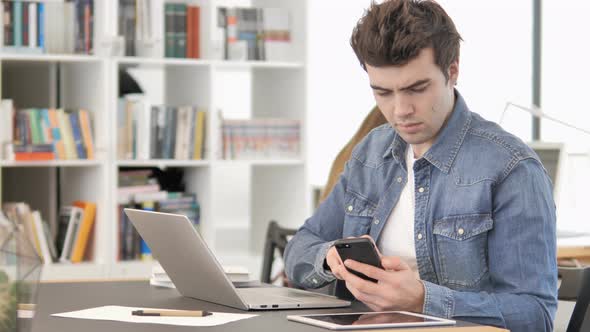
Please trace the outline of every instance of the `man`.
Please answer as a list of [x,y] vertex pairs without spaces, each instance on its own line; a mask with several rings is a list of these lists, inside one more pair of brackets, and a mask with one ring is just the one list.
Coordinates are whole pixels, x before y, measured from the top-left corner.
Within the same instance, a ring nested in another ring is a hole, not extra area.
[[[459,73],[459,43],[461,39],[452,21],[440,6],[433,1],[391,0],[370,7],[353,31],[351,44],[368,76],[378,106],[388,123],[373,130],[356,146],[337,184],[312,217],[308,219],[288,245],[285,255],[287,276],[297,285],[309,288],[319,287],[340,278],[353,295],[373,310],[406,310],[507,328],[513,331],[551,331],[556,308],[557,283],[555,229],[555,207],[552,196],[552,185],[539,159],[529,147],[517,138],[468,109],[466,102],[455,88]],[[369,236],[374,239],[382,255],[383,270],[349,260],[343,263],[332,245],[338,238]],[[364,280],[350,273],[346,267],[376,279],[377,283]]]

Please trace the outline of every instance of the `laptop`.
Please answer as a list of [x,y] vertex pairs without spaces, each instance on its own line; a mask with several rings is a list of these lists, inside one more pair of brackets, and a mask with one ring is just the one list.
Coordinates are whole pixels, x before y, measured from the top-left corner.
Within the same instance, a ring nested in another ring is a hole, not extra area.
[[346,307],[350,305],[349,301],[341,300],[335,297],[296,289],[286,288],[263,284],[259,287],[236,288],[229,279],[211,251],[187,217],[182,215],[163,213],[125,208],[124,211],[143,239],[147,243],[155,257],[167,273],[181,295],[244,310],[263,310]]

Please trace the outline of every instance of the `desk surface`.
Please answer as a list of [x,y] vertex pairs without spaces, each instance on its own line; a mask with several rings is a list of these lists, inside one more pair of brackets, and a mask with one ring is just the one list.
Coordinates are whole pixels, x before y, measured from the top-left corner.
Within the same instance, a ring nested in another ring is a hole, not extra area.
[[[26,325],[32,324],[32,332],[51,332],[55,331],[64,332],[74,331],[93,332],[123,332],[140,331],[144,332],[167,331],[189,331],[193,332],[200,329],[213,332],[250,331],[264,332],[277,331],[283,332],[330,331],[299,323],[287,321],[286,316],[290,314],[317,313],[317,310],[301,310],[253,312],[260,315],[253,318],[214,327],[200,328],[176,326],[126,323],[120,322],[84,320],[50,317],[51,314],[73,311],[107,305],[115,305],[145,307],[184,309],[196,310],[200,309],[225,312],[244,313],[244,311],[180,296],[176,290],[151,287],[147,281],[136,281],[120,282],[49,283],[41,284],[39,295],[39,301],[35,318],[32,322],[18,320]],[[467,332],[484,331],[497,332],[506,330],[460,322],[457,326],[434,329],[407,329],[413,332],[441,330],[448,332],[454,331]],[[362,311],[367,309],[361,303],[355,303],[354,307],[343,309],[322,309],[322,312]]]

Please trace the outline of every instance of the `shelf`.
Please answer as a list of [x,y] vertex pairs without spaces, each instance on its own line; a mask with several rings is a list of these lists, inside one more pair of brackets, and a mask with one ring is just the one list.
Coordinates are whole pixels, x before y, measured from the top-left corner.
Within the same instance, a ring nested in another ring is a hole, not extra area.
[[180,160],[158,159],[153,160],[120,160],[116,162],[117,166],[122,167],[156,167],[160,168],[171,167],[205,167],[210,165],[210,162],[207,160]]
[[200,59],[174,58],[156,58],[134,57],[118,57],[115,59],[119,64],[134,65],[153,65],[176,66],[207,66],[211,65],[211,61]]
[[227,165],[242,165],[247,166],[245,165],[258,166],[301,166],[305,164],[304,160],[298,159],[269,159],[267,160],[263,159],[258,160],[217,160],[213,162],[214,164]]
[[53,161],[0,161],[0,167],[96,167],[101,165],[103,161],[97,160],[55,160]]
[[26,54],[4,53],[0,53],[0,61],[28,62],[76,62],[91,63],[95,62],[97,63],[101,62],[103,58],[92,55],[58,54]]
[[214,66],[222,69],[241,68],[245,69],[252,68],[269,68],[300,69],[304,68],[304,64],[300,62],[295,62],[255,61],[242,61],[220,60],[195,59],[179,58],[155,58],[133,57],[119,57],[115,59],[119,64],[132,65],[148,65],[171,66]]
[[60,263],[55,263],[42,265],[41,281],[63,281],[87,279],[97,279],[104,275],[105,269],[105,264],[100,264],[88,262],[81,263],[74,264]]
[[268,61],[243,61],[221,60],[212,61],[213,65],[221,69],[228,68],[261,68],[296,69],[301,69],[305,67],[303,63],[299,62]]

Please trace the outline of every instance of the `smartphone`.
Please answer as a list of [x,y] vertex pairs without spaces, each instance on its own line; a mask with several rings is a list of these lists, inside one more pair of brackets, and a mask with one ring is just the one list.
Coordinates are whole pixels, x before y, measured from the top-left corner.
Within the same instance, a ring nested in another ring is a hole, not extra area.
[[[335,241],[334,245],[343,263],[347,258],[356,261],[383,269],[380,257],[372,241],[367,238],[362,237],[360,238],[343,239]],[[359,277],[374,282],[378,282],[376,280],[356,271],[347,268],[348,271]]]

